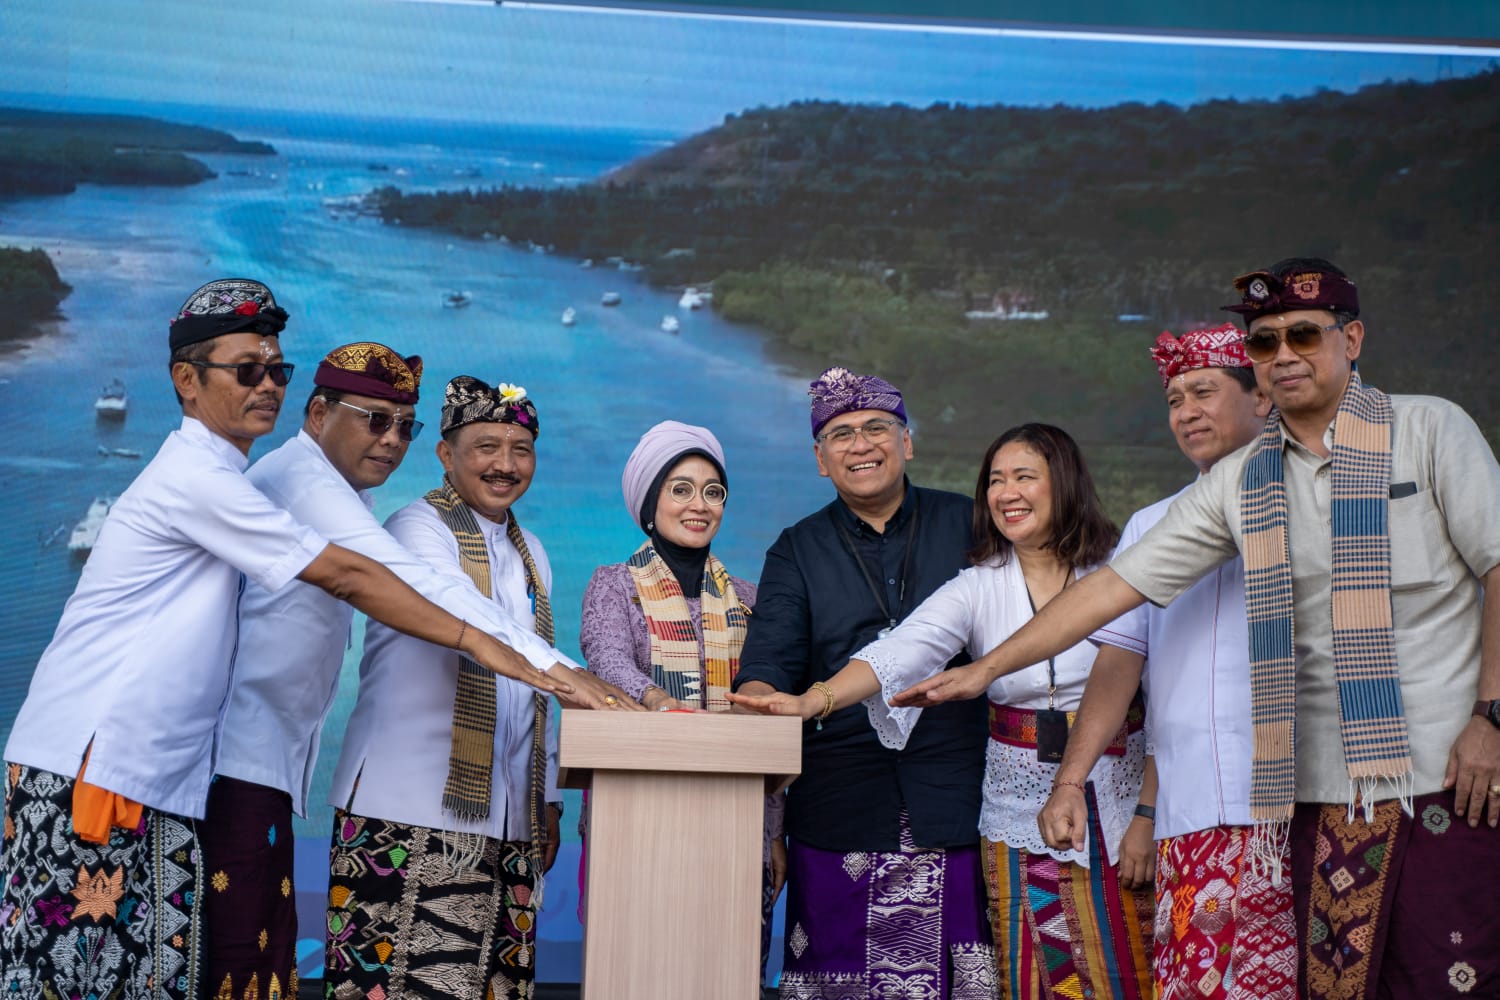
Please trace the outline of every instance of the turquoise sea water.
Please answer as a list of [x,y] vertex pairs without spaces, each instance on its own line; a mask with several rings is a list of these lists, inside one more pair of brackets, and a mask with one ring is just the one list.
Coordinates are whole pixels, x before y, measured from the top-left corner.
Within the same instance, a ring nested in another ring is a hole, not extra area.
[[[3,740],[78,573],[65,536],[96,495],[120,493],[180,418],[166,375],[166,324],[188,291],[214,276],[243,275],[264,279],[293,316],[281,346],[298,367],[276,432],[256,445],[252,459],[296,432],[317,359],[338,343],[371,338],[425,359],[424,435],[376,498],[382,518],[435,485],[441,470],[433,453],[443,384],[459,372],[519,383],[537,400],[542,427],[537,477],[517,513],[544,540],[554,569],[560,648],[575,651],[581,593],[595,565],[625,559],[641,537],[624,510],[619,483],[624,461],[642,430],[670,417],[712,427],[725,446],[732,496],[715,550],[734,572],[754,579],[775,533],[831,496],[809,455],[805,375],[777,369],[754,331],[723,322],[708,310],[680,311],[676,293],[650,290],[629,272],[493,242],[466,241],[330,211],[324,200],[359,194],[385,183],[413,190],[586,180],[661,144],[661,135],[447,129],[303,120],[235,131],[240,138],[263,138],[278,148],[276,157],[205,157],[220,177],[191,188],[81,188],[72,195],[0,203],[0,245],[47,248],[72,291],[57,329],[24,352],[0,355],[0,493],[9,524],[10,556],[0,568],[0,736]],[[358,635],[325,736],[309,821],[298,821],[298,890],[309,975],[319,970],[329,810],[321,806],[357,682]],[[543,979],[576,979],[576,800],[572,802],[541,928]],[[97,422],[92,401],[111,377],[123,378],[131,398],[124,424]],[[455,289],[471,294],[466,309],[443,308],[443,295]],[[100,455],[100,446],[140,450],[142,460]],[[559,317],[568,305],[578,310],[577,325],[565,329]],[[681,319],[679,335],[660,331],[666,314]],[[609,290],[622,294],[620,307],[599,305]]]

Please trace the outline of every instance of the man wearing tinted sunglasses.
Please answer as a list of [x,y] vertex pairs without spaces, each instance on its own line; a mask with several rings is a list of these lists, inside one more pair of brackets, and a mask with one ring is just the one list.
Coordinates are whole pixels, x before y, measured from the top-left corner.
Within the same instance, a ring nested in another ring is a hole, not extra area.
[[[395,626],[436,643],[461,646],[486,667],[545,690],[569,689],[509,647],[424,599],[377,562],[329,541],[266,498],[244,475],[249,446],[274,427],[290,368],[283,363],[278,338],[288,318],[264,283],[224,278],[195,290],[170,326],[171,374],[184,420],[114,506],[39,664],[4,751],[8,763],[4,850],[0,875],[0,949],[0,994],[13,995],[198,997],[202,985],[204,896],[231,889],[230,868],[209,868],[199,838],[222,733],[220,717],[240,644],[239,596],[247,578],[272,595],[299,578]],[[294,966],[260,967],[259,929],[240,943],[242,961],[265,994],[295,993]],[[266,846],[291,842],[289,827],[242,827],[233,849],[257,857]],[[270,727],[252,733],[268,756],[284,752]],[[227,991],[239,997],[249,985],[236,976]],[[290,879],[273,887],[290,898]]]
[[948,700],[1049,655],[1145,600],[1165,606],[1235,554],[1243,555],[1251,673],[1250,863],[1275,867],[1288,849],[1298,934],[1300,994],[1313,997],[1425,996],[1446,990],[1493,994],[1500,985],[1500,900],[1490,876],[1500,855],[1500,616],[1500,466],[1474,421],[1452,402],[1427,396],[1389,396],[1363,384],[1355,367],[1365,341],[1355,284],[1326,259],[1293,258],[1236,279],[1242,302],[1226,308],[1243,315],[1258,382],[1277,407],[1254,443],[1215,465],[1138,542],[1050,605],[1020,632],[969,667],[897,696],[898,705]]
[[[206,865],[225,876],[225,888],[205,895],[204,979],[217,991],[227,982],[238,996],[254,974],[262,984],[274,977],[285,985],[296,963],[295,893],[281,891],[292,882],[292,813],[304,816],[323,721],[334,701],[354,609],[315,586],[298,582],[274,594],[251,582],[241,601],[241,633],[233,684],[225,712],[214,784],[199,834]],[[331,541],[377,561],[436,604],[514,647],[538,670],[572,662],[462,582],[438,573],[385,532],[371,511],[372,493],[398,468],[423,424],[414,417],[423,363],[419,357],[403,357],[381,343],[361,342],[336,347],[317,366],[300,433],[252,465],[247,478],[275,503]],[[243,849],[246,838],[266,839],[268,829],[282,834],[252,851]]]

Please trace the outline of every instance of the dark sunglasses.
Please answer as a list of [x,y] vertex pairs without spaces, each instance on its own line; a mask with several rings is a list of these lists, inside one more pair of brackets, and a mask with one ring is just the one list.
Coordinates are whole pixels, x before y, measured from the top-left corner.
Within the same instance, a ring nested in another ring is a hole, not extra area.
[[1253,363],[1266,363],[1276,356],[1283,340],[1298,355],[1307,355],[1315,353],[1320,348],[1324,332],[1342,328],[1344,324],[1337,322],[1323,327],[1310,322],[1301,322],[1285,328],[1264,328],[1244,336],[1242,341],[1246,354]]
[[239,384],[246,387],[256,387],[269,374],[274,385],[285,387],[289,382],[294,369],[294,364],[281,362],[266,364],[257,362],[219,363],[188,361],[187,363],[195,367],[234,370]]
[[423,422],[410,418],[395,417],[391,414],[379,411],[373,411],[341,400],[324,398],[331,402],[339,404],[364,414],[367,418],[369,431],[377,437],[386,434],[394,423],[397,429],[398,437],[403,441],[409,442],[416,438],[423,426]]

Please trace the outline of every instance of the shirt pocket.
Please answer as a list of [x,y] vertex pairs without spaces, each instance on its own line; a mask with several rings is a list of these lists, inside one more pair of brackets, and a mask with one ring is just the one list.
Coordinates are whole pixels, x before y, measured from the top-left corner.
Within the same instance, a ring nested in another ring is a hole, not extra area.
[[1390,500],[1388,506],[1388,531],[1391,553],[1391,587],[1392,591],[1415,590],[1447,584],[1446,561],[1443,557],[1449,546],[1430,488],[1405,497]]

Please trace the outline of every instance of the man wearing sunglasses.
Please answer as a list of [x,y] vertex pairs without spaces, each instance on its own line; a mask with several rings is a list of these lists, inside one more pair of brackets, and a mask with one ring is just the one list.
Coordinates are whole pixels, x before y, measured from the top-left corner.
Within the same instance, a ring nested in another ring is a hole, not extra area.
[[[335,697],[354,609],[315,586],[296,583],[274,594],[249,583],[241,604],[241,637],[231,693],[225,711],[217,768],[200,837],[206,865],[227,884],[205,894],[204,980],[215,990],[241,996],[247,983],[295,982],[297,925],[293,883],[292,812],[304,817],[321,728]],[[247,478],[275,503],[331,541],[376,560],[437,605],[509,644],[537,668],[563,670],[572,662],[462,580],[443,575],[405,549],[372,515],[372,493],[397,469],[424,425],[414,417],[423,365],[419,357],[403,357],[381,343],[361,342],[336,347],[317,366],[300,433],[252,465]]]
[[1140,541],[1046,608],[1032,623],[973,665],[897,696],[902,705],[948,700],[1065,647],[1145,600],[1166,606],[1210,569],[1243,555],[1251,672],[1252,766],[1250,796],[1252,861],[1274,871],[1287,844],[1299,941],[1299,995],[1315,997],[1431,996],[1448,991],[1493,996],[1500,988],[1500,899],[1491,876],[1500,852],[1500,563],[1500,466],[1476,425],[1456,404],[1430,396],[1389,396],[1363,384],[1355,367],[1366,337],[1355,284],[1327,260],[1299,257],[1237,279],[1246,350],[1275,409],[1256,442],[1220,462],[1187,490]]
[[[250,444],[273,428],[291,369],[282,359],[278,337],[288,318],[264,283],[222,278],[190,295],[170,327],[171,375],[184,420],[114,506],[35,675],[4,752],[8,762],[4,849],[0,881],[0,994],[17,997],[126,995],[194,998],[201,988],[203,895],[229,888],[229,874],[206,867],[196,825],[205,815],[221,731],[221,715],[238,650],[240,593],[247,578],[272,594],[299,578],[427,641],[460,647],[486,667],[545,690],[571,690],[489,635],[421,598],[382,565],[327,540],[264,497],[244,475]],[[259,830],[247,842],[289,841],[290,830]],[[290,992],[291,983],[262,979],[249,991]]]

